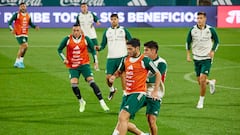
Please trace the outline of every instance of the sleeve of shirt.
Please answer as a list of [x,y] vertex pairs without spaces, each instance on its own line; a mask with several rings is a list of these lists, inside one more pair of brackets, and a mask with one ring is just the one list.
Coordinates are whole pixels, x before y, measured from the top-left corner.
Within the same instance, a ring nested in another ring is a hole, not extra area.
[[99,18],[92,12],[91,13],[93,16],[95,24],[97,22],[99,22]]
[[154,74],[158,72],[159,72],[159,71],[153,62],[149,57],[144,57],[143,61],[146,69],[149,70]]
[[126,34],[126,38],[128,41],[132,39],[132,37],[129,31],[125,28],[124,29],[124,30]]
[[30,17],[29,21],[29,25],[33,28],[36,28],[36,26],[32,21]]
[[69,39],[68,35],[67,37],[64,38],[61,42],[57,50],[59,55],[62,60],[66,59],[65,54],[64,56],[63,50],[66,46]]
[[79,14],[76,19],[76,24],[80,25],[79,18]]
[[212,51],[216,51],[218,47],[219,43],[219,39],[217,34],[214,28],[210,28],[210,30],[212,34],[212,38],[214,42],[212,49]]
[[11,32],[13,29],[12,25],[13,21],[17,19],[17,14],[19,13],[14,13],[10,20],[8,22],[8,26]]
[[162,62],[160,62],[157,67],[162,75],[166,73],[167,66],[166,63]]
[[118,69],[119,71],[123,72],[125,69],[125,64],[124,64],[127,57],[126,55],[123,59],[122,57],[122,61],[121,61],[119,66]]
[[191,32],[193,28],[191,28],[188,33],[186,43],[186,50],[190,50],[191,48],[192,39]]
[[106,34],[107,30],[105,30],[103,34],[102,40],[100,48],[100,51],[104,49],[106,47],[107,43],[107,39]]
[[91,39],[87,36],[85,36],[85,38],[87,42],[88,46],[87,44],[89,51],[93,54],[91,55],[96,55],[96,50],[94,48],[94,44]]

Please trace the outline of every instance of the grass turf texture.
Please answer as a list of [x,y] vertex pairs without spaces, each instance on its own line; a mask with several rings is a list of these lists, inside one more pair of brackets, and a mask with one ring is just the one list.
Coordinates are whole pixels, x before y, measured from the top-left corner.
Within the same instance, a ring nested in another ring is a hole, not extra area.
[[[57,48],[63,37],[71,33],[71,28],[68,29],[41,29],[37,32],[30,28],[29,45],[29,49],[25,57],[25,69],[17,69],[13,67],[18,47],[15,37],[11,35],[8,29],[1,29],[0,32],[0,123],[0,134],[4,135],[27,134],[46,134],[50,135],[61,134],[98,135],[107,135],[111,134],[116,124],[122,94],[121,90],[120,79],[116,79],[115,86],[119,89],[112,101],[107,101],[109,91],[105,81],[105,68],[107,48],[99,54],[100,67],[101,71],[96,73],[93,69],[95,80],[99,86],[107,103],[110,108],[110,112],[106,113],[102,110],[97,100],[88,84],[81,77],[79,86],[82,94],[87,103],[85,112],[81,113],[78,111],[79,105],[71,89],[68,77],[68,71],[62,63],[57,53]],[[188,28],[129,28],[132,36],[140,38],[143,43],[150,40],[156,40],[160,45],[159,54],[168,61],[168,71],[166,83],[166,92],[158,119],[158,124],[159,134],[170,135],[199,135],[240,134],[240,66],[240,57],[239,53],[240,49],[240,29],[217,29],[221,44],[215,56],[214,63],[210,74],[210,78],[217,78],[216,94],[210,95],[208,87],[206,96],[204,109],[200,110],[196,109],[195,107],[199,97],[199,88],[197,84],[193,82],[195,78],[193,67],[193,63],[186,62],[185,41]],[[145,117],[145,110],[144,108],[137,113],[134,122],[143,130],[148,132],[148,126]],[[97,29],[98,35],[98,41],[101,42],[102,33],[104,29]]]

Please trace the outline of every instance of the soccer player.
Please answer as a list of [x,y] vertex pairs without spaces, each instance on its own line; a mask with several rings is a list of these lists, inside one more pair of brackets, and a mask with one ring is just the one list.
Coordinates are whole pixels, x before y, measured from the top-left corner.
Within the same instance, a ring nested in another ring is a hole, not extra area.
[[[71,34],[63,39],[58,48],[58,53],[61,58],[62,59],[64,64],[69,68],[70,77],[70,81],[72,88],[73,91],[79,101],[80,105],[80,109],[79,110],[80,112],[84,112],[86,103],[81,94],[78,86],[80,74],[82,74],[85,79],[93,90],[100,103],[100,104],[104,111],[109,111],[109,109],[105,102],[103,98],[100,90],[94,80],[93,73],[91,72],[90,65],[89,66],[90,61],[88,53],[88,46],[90,50],[94,51],[94,45],[89,37],[85,36],[81,30],[80,26],[76,23],[72,28],[72,34]],[[66,55],[67,57],[64,56],[63,50],[66,46]]]
[[216,81],[215,79],[209,80],[208,77],[215,53],[218,47],[219,41],[217,34],[214,28],[206,24],[207,17],[205,12],[198,12],[197,15],[197,24],[191,28],[187,36],[186,48],[187,56],[187,60],[188,62],[192,61],[190,54],[190,50],[192,50],[192,53],[194,61],[195,70],[197,78],[198,83],[200,87],[200,97],[196,107],[199,109],[203,108],[204,103],[204,99],[206,91],[206,87],[208,83],[210,87],[210,92],[212,95],[215,91],[215,85]]
[[[31,20],[31,18],[27,11],[27,7],[25,3],[23,2],[21,2],[19,6],[19,11],[13,14],[13,15],[9,21],[8,20],[8,25],[10,30],[12,34],[14,34],[20,46],[19,47],[16,60],[14,64],[14,67],[19,68],[25,68],[25,66],[23,62],[24,58],[25,55],[28,48],[28,27],[29,25],[37,30],[39,30],[39,27],[33,24]],[[12,27],[12,23],[14,22],[14,27]]]
[[[113,83],[109,82],[109,79],[117,69],[119,65],[122,60],[127,54],[126,42],[130,40],[131,39],[131,35],[127,29],[119,25],[119,19],[117,14],[112,14],[111,17],[111,27],[110,27],[105,31],[103,35],[102,40],[101,46],[97,46],[96,49],[100,51],[103,50],[108,44],[108,51],[106,69],[106,81],[109,87],[110,91],[108,98],[110,100],[112,99],[115,92],[116,92],[116,88],[114,88]],[[122,87],[124,91],[125,86],[123,78],[124,78],[124,74],[122,74],[121,77]]]
[[[150,129],[151,135],[158,135],[157,118],[158,114],[159,115],[162,99],[164,95],[165,91],[164,84],[163,84],[159,86],[163,86],[159,88],[159,93],[160,100],[153,100],[151,93],[153,90],[154,88],[155,78],[156,80],[155,76],[153,76],[151,72],[148,73],[147,84],[147,93],[146,102],[145,104],[147,108],[146,111],[146,115]],[[158,56],[158,47],[159,49],[157,42],[153,41],[149,41],[144,44],[144,55],[149,57],[153,62],[160,72],[161,74],[161,79],[163,83],[164,83],[166,77],[167,69],[167,65],[166,60]],[[128,130],[131,132],[136,134],[137,135],[145,135],[145,133],[144,133],[136,127],[137,126],[132,123],[129,123],[128,126]]]
[[[86,36],[87,36],[91,39],[95,46],[99,45],[98,44],[96,31],[94,25],[95,22],[97,24],[95,25],[100,25],[100,22],[97,16],[92,12],[88,10],[88,6],[87,3],[81,3],[80,5],[81,11],[78,15],[76,19],[76,24],[78,24],[80,25],[82,30]],[[99,71],[98,59],[97,54],[95,54],[89,50],[88,50],[92,55],[93,56],[94,64],[94,69],[97,71]]]
[[136,112],[142,107],[145,102],[146,96],[146,83],[148,72],[149,71],[151,71],[156,77],[153,90],[151,94],[151,97],[153,97],[153,100],[160,100],[160,98],[158,92],[161,81],[161,75],[160,73],[152,61],[149,57],[145,57],[144,55],[140,53],[140,42],[138,39],[134,38],[127,42],[127,49],[128,55],[129,56],[125,57],[117,71],[109,78],[109,81],[112,82],[114,81],[116,77],[118,77],[120,73],[125,72],[126,74],[125,79],[126,83],[125,94],[122,101],[121,108],[118,118],[118,122],[116,127],[113,133],[113,135],[125,135],[127,132],[129,119],[133,119],[135,115]]

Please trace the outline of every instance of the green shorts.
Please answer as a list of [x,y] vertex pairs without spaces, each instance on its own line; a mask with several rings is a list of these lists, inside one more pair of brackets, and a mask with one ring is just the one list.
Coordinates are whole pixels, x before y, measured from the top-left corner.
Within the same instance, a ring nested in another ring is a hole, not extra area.
[[82,65],[77,68],[74,69],[72,68],[69,69],[70,76],[69,77],[70,79],[74,78],[78,78],[79,79],[81,73],[83,75],[85,79],[88,77],[93,76],[93,74],[90,68],[90,65],[88,64],[84,64],[86,65]]
[[20,37],[16,37],[17,41],[19,44],[20,45],[24,43],[27,43],[28,41],[28,37],[22,36]]
[[212,63],[212,59],[207,59],[205,60],[194,60],[194,64],[195,68],[196,76],[200,76],[200,74],[204,74],[208,76],[210,72],[210,70]]
[[160,111],[161,103],[159,100],[154,100],[151,98],[147,97],[146,100],[146,114],[151,114],[157,116],[158,116]]
[[146,97],[147,96],[141,93],[135,93],[128,95],[124,95],[121,106],[120,110],[121,109],[122,110],[123,109],[128,112],[130,113],[130,119],[134,119],[135,115],[135,113],[143,107],[145,102]]
[[107,59],[106,66],[106,74],[114,74],[115,72],[118,68],[122,61],[124,57],[120,57],[122,58],[111,58]]

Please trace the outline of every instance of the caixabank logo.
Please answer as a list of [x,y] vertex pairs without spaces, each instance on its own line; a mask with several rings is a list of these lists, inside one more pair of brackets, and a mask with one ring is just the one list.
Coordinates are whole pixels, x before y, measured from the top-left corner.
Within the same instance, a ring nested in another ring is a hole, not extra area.
[[219,6],[218,8],[218,12],[217,27],[222,28],[240,28],[240,6]]

